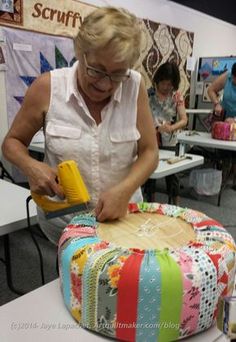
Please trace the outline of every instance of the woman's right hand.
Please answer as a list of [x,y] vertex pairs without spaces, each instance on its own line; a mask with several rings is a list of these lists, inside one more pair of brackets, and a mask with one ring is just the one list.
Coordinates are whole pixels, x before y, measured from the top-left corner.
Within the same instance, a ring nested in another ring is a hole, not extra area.
[[217,103],[214,109],[216,115],[219,116],[220,116],[223,109],[220,103]]
[[233,117],[229,117],[225,119],[225,123],[226,122],[230,124],[236,123],[235,122],[235,121]]
[[41,195],[47,195],[51,197],[55,196],[56,195],[63,199],[64,197],[63,191],[61,186],[58,184],[57,179],[57,169],[53,168],[49,166],[45,163],[34,160],[28,167],[27,170],[27,176],[31,191]]

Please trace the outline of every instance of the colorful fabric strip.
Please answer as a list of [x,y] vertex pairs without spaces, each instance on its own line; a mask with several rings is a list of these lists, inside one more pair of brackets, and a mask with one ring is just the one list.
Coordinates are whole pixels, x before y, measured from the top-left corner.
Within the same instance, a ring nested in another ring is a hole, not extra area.
[[70,274],[70,269],[71,259],[76,251],[80,248],[89,244],[95,243],[100,241],[100,239],[96,237],[92,238],[85,238],[74,241],[64,249],[61,257],[62,271],[62,276],[63,290],[65,303],[68,309],[70,310],[70,296],[71,284],[70,279],[71,281]]
[[143,257],[143,252],[141,251],[139,252],[135,252],[128,257],[121,270],[120,279],[118,283],[117,315],[116,337],[121,340],[131,341],[135,341],[136,333],[136,326],[138,306],[139,275],[140,271],[141,264]]
[[120,276],[120,271],[122,268],[124,263],[130,254],[131,254],[129,250],[124,251],[117,247],[114,251],[112,258],[108,261],[106,266],[101,269],[99,273],[99,278],[97,282],[98,286],[97,293],[97,320],[98,332],[114,338],[115,337],[116,321],[117,297],[118,288],[118,284]]
[[[199,310],[200,294],[196,286],[194,276],[195,278],[194,272],[192,256],[188,255],[182,251],[180,251],[179,262],[183,279],[184,292],[183,295],[183,303],[181,315],[181,336],[185,336],[193,334],[197,327],[199,314]],[[196,289],[194,290],[191,289]]]
[[161,278],[161,286],[162,284],[161,295],[160,320],[158,325],[159,331],[158,341],[162,342],[169,341],[174,341],[178,339],[179,335],[180,321],[182,305],[183,288],[181,272],[179,266],[171,256],[169,255],[167,249],[162,251],[156,251],[156,257],[159,264],[162,277]]
[[85,327],[97,331],[101,328],[100,323],[98,317],[98,308],[99,302],[98,293],[99,288],[98,284],[99,282],[99,278],[103,271],[105,266],[109,263],[110,260],[114,258],[117,254],[117,249],[112,248],[106,249],[99,250],[93,253],[85,265],[83,272],[83,276],[82,305],[82,322]]
[[156,342],[158,337],[158,323],[160,318],[160,314],[159,310],[161,301],[161,274],[159,265],[157,261],[156,256],[154,251],[147,251],[142,261],[140,273],[139,288],[138,311],[138,316],[136,330],[136,342],[141,342],[145,341],[152,342]]

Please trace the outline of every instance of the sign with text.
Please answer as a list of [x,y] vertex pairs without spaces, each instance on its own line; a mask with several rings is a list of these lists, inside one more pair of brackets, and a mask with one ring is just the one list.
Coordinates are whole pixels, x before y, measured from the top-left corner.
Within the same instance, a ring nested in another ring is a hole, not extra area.
[[84,4],[78,1],[70,0],[65,1],[63,0],[41,0],[40,1],[34,0],[14,0],[14,13],[10,15],[7,11],[0,10],[0,24],[21,28],[26,30],[33,31],[61,36],[74,37],[77,33],[83,18],[96,8],[90,5]]

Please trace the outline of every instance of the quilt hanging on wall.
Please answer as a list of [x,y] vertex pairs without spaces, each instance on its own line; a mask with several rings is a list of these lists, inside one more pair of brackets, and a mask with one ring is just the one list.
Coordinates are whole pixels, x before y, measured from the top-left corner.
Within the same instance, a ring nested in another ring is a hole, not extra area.
[[30,85],[38,75],[56,68],[70,66],[75,62],[74,53],[73,42],[71,38],[58,37],[35,33],[9,28],[1,28],[6,41],[5,50],[6,63],[7,67],[6,74],[7,111],[8,115],[8,123],[11,124],[22,103],[25,93]]
[[[58,37],[41,34],[8,28],[2,28],[3,35],[5,38],[5,44],[6,74],[6,87],[8,124],[10,126],[23,101],[25,93],[36,77],[43,73],[56,68],[71,66],[75,60],[74,55],[73,40],[70,38]],[[13,168],[13,178],[17,181],[25,181],[24,177],[17,168]]]
[[[188,106],[190,91],[190,82],[191,72],[187,70],[186,66],[188,57],[192,56],[194,34],[183,29],[172,27],[162,23],[158,23],[145,19],[141,19],[142,30],[143,32],[142,49],[139,61],[136,67],[143,75],[148,89],[151,85],[152,77],[157,68],[163,63],[167,61],[175,61],[179,67],[181,76],[181,80],[180,89],[185,97],[187,107]],[[14,10],[13,13],[0,11],[0,21],[8,25],[16,26],[16,21],[20,21],[22,29],[40,32],[60,36],[74,37],[77,33],[84,17],[96,8],[91,5],[83,3],[78,0],[50,0],[50,6],[48,0],[17,0],[7,0],[12,1]]]
[[[10,125],[20,106],[21,102],[28,87],[37,76],[41,73],[58,67],[71,65],[74,57],[73,42],[72,38],[60,37],[36,33],[10,28],[1,28],[6,39],[6,64],[8,69],[6,73],[7,100],[8,120]],[[142,44],[142,48],[139,60],[135,67],[141,72],[145,80],[146,88],[150,88],[153,75],[159,66],[167,61],[175,61],[179,67],[181,76],[180,90],[185,97],[187,107],[190,94],[190,72],[186,67],[188,57],[192,55],[194,34],[178,28],[171,27],[167,25],[153,22],[148,20],[142,20],[142,29],[143,35]]]
[[136,67],[143,74],[147,88],[151,87],[151,81],[154,74],[160,65],[168,61],[172,61],[176,62],[179,68],[181,77],[180,90],[185,98],[186,106],[188,106],[190,94],[190,84],[191,72],[187,70],[187,59],[192,55],[194,38],[194,33],[186,31],[182,29],[144,19],[142,22],[143,40],[142,45],[142,49],[139,61]]

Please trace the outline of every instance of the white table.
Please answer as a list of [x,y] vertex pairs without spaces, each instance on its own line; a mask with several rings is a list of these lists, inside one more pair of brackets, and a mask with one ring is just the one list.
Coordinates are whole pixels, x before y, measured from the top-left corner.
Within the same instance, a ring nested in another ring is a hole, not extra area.
[[222,140],[214,139],[211,137],[211,133],[201,132],[194,132],[197,133],[193,135],[191,131],[182,131],[182,132],[178,134],[177,138],[180,144],[189,145],[194,145],[207,147],[212,148],[227,150],[236,151],[236,141],[226,141]]
[[[115,341],[81,328],[65,307],[59,285],[59,280],[57,279],[15,300],[0,307],[0,341],[5,342],[50,342],[52,341],[63,342],[67,341],[72,342],[84,341],[88,342],[107,341]],[[183,340],[187,342],[214,342],[217,338],[217,342],[224,342],[227,340],[215,326],[206,331],[195,336]]]
[[166,159],[175,157],[175,153],[173,151],[163,150],[159,149],[159,164],[157,168],[149,178],[152,179],[159,179],[167,176],[173,174],[181,172],[186,170],[203,164],[204,163],[204,159],[202,156],[190,154],[186,154],[186,156],[192,158],[190,159],[186,159],[176,162],[178,163],[173,164],[169,164]]
[[[4,180],[0,179],[0,206],[1,210],[0,221],[0,236],[22,229],[26,228],[27,226],[26,198],[31,194],[29,190],[17,185]],[[30,203],[30,220],[32,224],[36,224],[37,220],[36,215],[36,206],[32,200]]]
[[31,142],[31,143],[28,147],[29,150],[32,151],[39,153],[45,154],[44,153],[44,149],[45,143],[43,142]]
[[[14,292],[18,294],[22,294],[22,291],[16,290],[12,282],[11,267],[11,260],[9,242],[9,234],[24,228],[28,227],[27,217],[26,202],[27,197],[30,196],[30,191],[22,187],[4,180],[0,179],[0,206],[1,210],[0,219],[0,236],[3,236],[4,242],[4,247],[6,268],[7,282],[10,289]],[[30,224],[37,224],[37,219],[36,206],[34,202],[30,200],[29,205],[29,214]],[[41,264],[42,266],[41,256],[39,254]],[[33,241],[37,244],[37,242]]]

